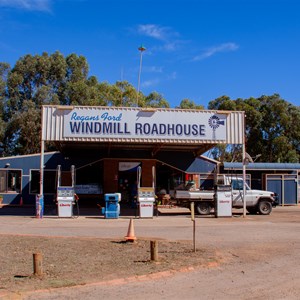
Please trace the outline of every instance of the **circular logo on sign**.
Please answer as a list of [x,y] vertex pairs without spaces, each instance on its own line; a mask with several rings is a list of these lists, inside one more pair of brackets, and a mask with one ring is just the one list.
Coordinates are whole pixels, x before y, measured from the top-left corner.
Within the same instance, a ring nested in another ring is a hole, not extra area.
[[218,122],[220,121],[218,116],[214,115],[215,116],[210,117],[208,122],[210,127],[215,130],[215,129],[219,127],[220,123]]

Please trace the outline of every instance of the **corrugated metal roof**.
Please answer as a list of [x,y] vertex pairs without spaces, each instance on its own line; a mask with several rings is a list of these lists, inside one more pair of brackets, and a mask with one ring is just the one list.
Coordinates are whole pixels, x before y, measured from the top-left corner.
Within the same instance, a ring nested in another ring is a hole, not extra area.
[[[300,170],[300,164],[298,163],[249,163],[246,167],[247,170]],[[243,164],[242,163],[234,162],[233,163],[229,162],[223,162],[224,170],[228,170],[232,169],[237,170],[242,170],[243,166]]]
[[190,174],[211,173],[215,168],[218,162],[214,161],[215,160],[210,160],[203,156],[201,156],[194,158],[194,157],[191,153],[187,153],[181,154],[175,153],[171,155],[167,153],[161,153],[158,157],[157,159],[166,164],[186,173]]
[[196,158],[191,165],[189,165],[185,171],[190,174],[211,173],[214,170],[217,164],[218,163],[214,163],[208,160],[206,160],[201,157],[197,158]]

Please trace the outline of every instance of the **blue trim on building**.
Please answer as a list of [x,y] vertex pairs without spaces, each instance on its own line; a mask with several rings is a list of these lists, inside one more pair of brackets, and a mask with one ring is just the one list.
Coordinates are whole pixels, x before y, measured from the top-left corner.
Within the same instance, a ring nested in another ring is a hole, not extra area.
[[[0,158],[0,170],[21,170],[21,189],[20,193],[14,192],[4,193],[0,193],[3,197],[3,201],[2,204],[7,204],[16,205],[20,204],[21,198],[22,197],[23,204],[31,204],[35,203],[35,195],[31,195],[29,190],[30,182],[30,170],[40,170],[40,154],[35,154],[31,155],[18,156],[10,157],[6,157]],[[63,155],[59,152],[50,152],[44,154],[44,161],[45,169],[56,170],[57,165],[62,165],[63,168],[70,168],[68,161],[64,159]],[[53,195],[44,195],[45,203],[53,200]]]
[[[291,170],[300,170],[300,164],[298,163],[248,163],[250,164],[246,165],[247,170],[286,170],[284,171]],[[242,170],[244,164],[235,162],[233,163],[228,162],[224,162],[223,165],[224,166],[224,170],[231,170],[229,169],[238,170]]]
[[[40,170],[40,154],[34,154],[30,155],[18,156],[0,158],[0,170],[21,170],[21,190],[18,194],[17,192],[0,193],[3,197],[3,204],[18,205],[21,203],[21,196],[23,205],[34,205],[36,194],[30,194],[30,190],[31,170]],[[183,153],[170,155],[169,153],[161,153],[157,159],[187,174],[205,174],[213,172],[217,164],[217,162],[201,156],[196,158],[191,153],[187,153]],[[61,152],[49,152],[44,154],[44,170],[57,170],[57,165],[61,165],[61,169],[70,171],[71,165],[78,167],[91,163],[95,157],[81,156],[65,157]],[[45,194],[44,197],[45,204],[52,204],[54,200],[54,195],[49,195]]]
[[[298,174],[300,170],[300,163],[249,163],[246,167],[246,172],[251,175],[252,188],[259,189],[266,189],[274,192],[278,194],[279,203],[285,205],[293,205],[298,204],[298,195],[300,191],[298,187]],[[223,167],[224,171],[233,173],[234,172],[241,173],[243,168],[243,163],[223,163]]]

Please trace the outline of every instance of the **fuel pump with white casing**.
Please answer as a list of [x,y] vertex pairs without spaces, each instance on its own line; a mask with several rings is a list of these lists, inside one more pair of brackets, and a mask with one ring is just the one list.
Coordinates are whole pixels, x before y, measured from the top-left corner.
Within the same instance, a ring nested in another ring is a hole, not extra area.
[[74,189],[71,187],[70,186],[66,187],[65,186],[61,186],[57,188],[57,197],[58,213],[58,217],[73,217],[73,211],[74,193]]
[[58,217],[73,217],[73,205],[77,204],[77,210],[79,216],[78,197],[75,193],[75,170],[74,166],[71,166],[71,170],[72,182],[71,186],[61,186],[61,166],[58,166],[57,171],[57,197],[56,197],[58,209]]
[[152,187],[142,187],[140,186],[141,180],[141,167],[138,167],[138,190],[137,194],[138,196],[139,210],[139,214],[140,218],[153,218],[154,205],[155,199],[155,169],[153,166],[152,171]]
[[215,202],[214,209],[215,207],[215,217],[232,217],[232,186],[230,185],[216,185],[215,188],[214,200]]

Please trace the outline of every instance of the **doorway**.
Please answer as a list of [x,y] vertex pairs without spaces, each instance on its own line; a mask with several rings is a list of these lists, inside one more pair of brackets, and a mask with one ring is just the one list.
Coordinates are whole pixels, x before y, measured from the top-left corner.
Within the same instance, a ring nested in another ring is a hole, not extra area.
[[118,192],[121,193],[122,204],[126,204],[134,207],[137,199],[137,186],[138,182],[137,173],[138,167],[141,167],[142,163],[140,162],[119,162],[118,179]]

